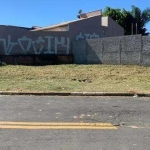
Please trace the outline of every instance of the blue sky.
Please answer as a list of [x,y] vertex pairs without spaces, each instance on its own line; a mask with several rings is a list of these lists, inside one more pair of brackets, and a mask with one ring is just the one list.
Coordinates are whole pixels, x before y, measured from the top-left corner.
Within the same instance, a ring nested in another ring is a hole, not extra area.
[[[114,8],[125,8],[126,10],[130,10],[132,4],[138,7],[142,10],[148,7],[150,7],[150,3],[149,0],[127,0],[123,1],[119,0],[102,0],[51,0],[23,0],[25,1],[19,0],[2,0],[0,6],[0,13],[1,15],[0,20],[0,24],[5,25],[11,25],[28,27],[37,26],[47,26],[52,24],[56,24],[62,22],[76,19],[77,14],[79,9],[82,9],[84,13],[85,12],[91,11],[99,9],[103,9],[107,6]],[[150,32],[150,22],[146,27]]]

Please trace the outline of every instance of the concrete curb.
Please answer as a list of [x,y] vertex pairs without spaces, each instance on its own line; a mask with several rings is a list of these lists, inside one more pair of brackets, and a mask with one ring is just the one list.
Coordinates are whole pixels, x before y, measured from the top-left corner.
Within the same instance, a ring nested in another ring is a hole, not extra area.
[[43,96],[128,96],[143,97],[150,97],[150,93],[125,93],[109,92],[27,92],[11,91],[0,91],[0,95],[28,95]]

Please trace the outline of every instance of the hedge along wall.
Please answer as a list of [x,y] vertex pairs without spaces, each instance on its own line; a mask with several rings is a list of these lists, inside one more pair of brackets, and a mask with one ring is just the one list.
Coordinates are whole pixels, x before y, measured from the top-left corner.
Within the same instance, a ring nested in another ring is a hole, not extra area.
[[143,37],[140,35],[133,35],[129,36],[122,36],[107,38],[93,39],[81,41],[74,41],[73,43],[73,47],[74,63],[81,64],[111,64],[118,65],[116,64],[136,65],[144,65],[149,66],[150,64],[150,38],[149,36],[145,37]]

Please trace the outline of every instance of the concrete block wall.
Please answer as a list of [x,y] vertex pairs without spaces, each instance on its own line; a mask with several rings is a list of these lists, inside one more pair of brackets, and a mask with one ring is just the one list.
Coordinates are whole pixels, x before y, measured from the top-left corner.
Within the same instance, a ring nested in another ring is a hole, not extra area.
[[133,35],[129,36],[122,36],[106,38],[92,39],[80,41],[73,42],[73,47],[74,63],[81,64],[112,64],[116,65],[120,64],[131,65],[143,65],[150,66],[150,37],[143,37],[140,35]]
[[86,40],[81,40],[83,41],[77,41],[73,42],[73,45],[72,46],[74,59],[72,60],[76,63],[81,64],[86,64],[87,63],[87,59],[86,46]]
[[[103,47],[101,38],[97,39],[93,40],[95,39],[90,40],[87,40],[86,52],[87,56],[87,63],[97,64],[98,63],[103,63],[101,62],[102,58],[102,51]],[[94,52],[93,50],[94,48]]]
[[142,65],[150,66],[150,36],[146,36],[142,37],[142,48],[143,46],[142,51]]
[[102,62],[105,64],[120,64],[120,42],[122,37],[115,37],[113,38],[104,38],[103,41],[103,49]]
[[134,65],[134,64],[138,65],[141,64],[141,60],[142,48],[142,36],[140,35],[136,35],[132,36],[126,36],[122,37],[121,42],[121,50],[120,48],[121,54],[121,64]]

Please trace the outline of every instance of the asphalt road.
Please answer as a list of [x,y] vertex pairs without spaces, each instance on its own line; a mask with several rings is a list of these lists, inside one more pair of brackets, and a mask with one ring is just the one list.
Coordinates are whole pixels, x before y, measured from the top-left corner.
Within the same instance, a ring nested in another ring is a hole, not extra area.
[[[48,96],[44,97],[32,96],[0,96],[0,150],[111,150],[150,150],[150,98],[117,97],[55,97],[57,96],[50,97]],[[17,122],[28,122],[29,126],[33,123],[37,122],[44,123],[48,123],[53,122],[58,123],[62,122],[77,123],[109,123],[117,129],[114,129],[72,129],[21,129],[13,127],[9,129],[2,126],[1,122],[8,122],[12,123]]]

